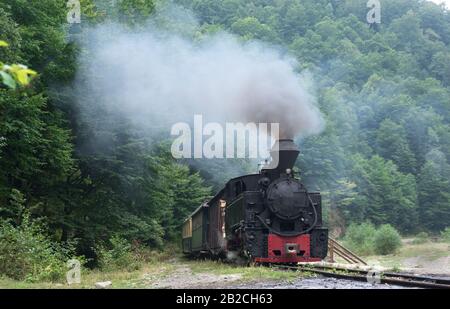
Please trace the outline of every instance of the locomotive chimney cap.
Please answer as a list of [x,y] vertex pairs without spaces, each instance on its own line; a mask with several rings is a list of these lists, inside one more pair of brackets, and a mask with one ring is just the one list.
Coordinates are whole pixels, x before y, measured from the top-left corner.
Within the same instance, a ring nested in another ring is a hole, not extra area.
[[293,139],[278,139],[274,144],[271,150],[271,152],[286,151],[292,151],[299,152],[299,150]]
[[278,174],[285,173],[288,169],[292,171],[292,169],[298,156],[300,152],[297,146],[292,139],[278,139],[274,144],[270,152],[272,159],[271,163],[264,169],[268,170],[272,170],[277,171]]

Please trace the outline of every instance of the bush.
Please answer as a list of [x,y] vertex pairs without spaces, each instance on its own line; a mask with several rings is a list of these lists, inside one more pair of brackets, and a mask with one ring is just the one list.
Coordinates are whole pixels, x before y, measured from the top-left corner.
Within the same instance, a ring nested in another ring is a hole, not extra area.
[[358,254],[363,255],[380,254],[384,255],[394,253],[401,245],[401,237],[395,228],[387,224],[381,226],[377,229],[370,223],[366,222],[358,225],[356,224],[351,224],[347,230],[344,239],[344,244],[351,250]]
[[444,241],[449,242],[450,242],[450,227],[448,227],[443,231],[441,232],[441,236]]
[[39,281],[59,281],[64,279],[67,271],[66,264],[73,252],[73,247],[69,245],[63,245],[52,242],[46,234],[45,228],[37,221],[32,221],[27,213],[25,214],[20,225],[16,226],[7,221],[0,221],[0,274],[16,280]]
[[383,255],[394,253],[401,247],[401,237],[397,230],[390,225],[386,224],[380,227],[376,232],[374,240],[374,245],[375,253]]
[[168,243],[164,246],[164,250],[152,249],[135,240],[131,242],[124,238],[116,235],[111,238],[108,243],[96,247],[95,250],[97,257],[98,266],[101,270],[106,271],[124,270],[131,271],[137,270],[145,263],[156,264],[169,259],[181,253],[179,245],[174,243]]
[[366,222],[358,225],[352,223],[348,228],[345,235],[344,240],[345,245],[351,250],[358,254],[364,255],[368,255],[373,254],[374,250],[374,239],[376,232],[375,227],[370,223]]
[[415,244],[421,244],[425,243],[429,241],[429,234],[425,232],[420,232],[422,233],[417,234],[415,238],[412,243]]
[[142,261],[142,256],[141,247],[138,243],[134,246],[127,240],[118,236],[114,236],[109,240],[109,244],[107,245],[98,246],[95,251],[96,251],[98,263],[99,266],[102,270],[109,271],[120,269],[125,269],[129,271],[133,271],[139,268]]

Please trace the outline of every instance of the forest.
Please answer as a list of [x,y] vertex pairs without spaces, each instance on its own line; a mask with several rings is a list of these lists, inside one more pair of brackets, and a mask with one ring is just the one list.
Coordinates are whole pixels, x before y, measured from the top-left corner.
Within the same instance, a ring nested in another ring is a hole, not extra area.
[[[170,153],[170,128],[137,125],[122,113],[109,110],[102,105],[101,92],[96,91],[104,81],[114,75],[114,69],[84,61],[90,57],[91,29],[99,25],[114,24],[132,34],[156,26],[199,43],[210,35],[221,32],[231,33],[242,43],[256,41],[275,47],[295,58],[298,72],[307,71],[313,81],[316,101],[326,123],[321,133],[296,138],[302,152],[295,166],[308,189],[322,191],[327,223],[333,229],[343,231],[352,223],[370,222],[376,226],[389,223],[403,235],[414,235],[420,232],[437,234],[450,226],[450,12],[444,7],[424,0],[381,0],[381,23],[369,25],[366,20],[368,9],[366,0],[114,0],[80,0],[81,23],[69,24],[67,18],[69,9],[66,0],[1,0],[0,6],[0,135],[0,272],[21,279],[24,274],[8,273],[10,256],[20,256],[27,240],[19,236],[43,232],[48,250],[57,245],[59,251],[85,257],[89,265],[96,266],[99,246],[123,240],[136,242],[152,248],[162,248],[169,243],[178,242],[182,220],[232,177],[257,170],[253,162],[213,160],[203,163],[187,160],[175,160]],[[106,33],[103,40],[114,41],[115,33]],[[131,61],[125,53],[119,62]],[[80,71],[89,75],[88,79],[80,78]]]

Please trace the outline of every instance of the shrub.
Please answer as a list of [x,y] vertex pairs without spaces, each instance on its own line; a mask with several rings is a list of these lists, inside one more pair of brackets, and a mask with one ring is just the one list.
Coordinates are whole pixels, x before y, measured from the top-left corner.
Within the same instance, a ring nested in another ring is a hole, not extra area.
[[383,255],[394,253],[401,247],[401,237],[396,229],[389,224],[385,224],[380,227],[376,232],[374,239],[374,245],[375,253]]
[[366,222],[358,225],[352,223],[347,230],[344,238],[344,242],[347,247],[351,250],[358,254],[365,255],[369,255],[373,253],[374,243],[374,239],[376,232],[375,227],[370,223]]
[[7,221],[0,221],[0,274],[16,280],[39,281],[59,281],[64,278],[67,270],[66,265],[66,261],[70,259],[74,248],[68,244],[64,245],[52,242],[47,235],[45,227],[37,221],[32,221],[26,212],[23,216],[21,224],[16,226]]
[[129,241],[119,236],[113,236],[109,241],[109,245],[102,245],[97,247],[96,250],[97,258],[99,266],[102,270],[109,271],[120,269],[125,269],[129,271],[135,270],[139,268],[141,260],[139,250],[140,246],[138,245],[134,249]]
[[387,224],[381,226],[377,229],[370,223],[366,222],[358,225],[356,224],[351,224],[347,230],[344,239],[344,244],[351,250],[358,254],[363,255],[380,254],[384,255],[394,253],[401,245],[401,237],[395,228]]
[[448,227],[443,231],[441,232],[441,236],[444,241],[449,242],[450,242],[450,227]]
[[422,233],[417,234],[415,238],[412,243],[415,244],[421,244],[426,243],[429,239],[429,234],[425,232],[420,232]]

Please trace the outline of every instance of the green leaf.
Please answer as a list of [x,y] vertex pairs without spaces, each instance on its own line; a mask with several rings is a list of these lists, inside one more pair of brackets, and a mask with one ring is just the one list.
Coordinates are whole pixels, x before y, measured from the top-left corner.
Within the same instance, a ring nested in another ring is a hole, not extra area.
[[30,76],[35,76],[36,74],[36,72],[32,70],[28,69],[21,69],[14,72],[16,73],[15,75],[19,83],[24,86],[28,85],[30,82]]
[[2,78],[4,86],[5,85],[10,88],[15,89],[16,89],[16,83],[12,76],[5,72],[1,71],[0,70],[0,75]]
[[6,47],[10,45],[6,42],[1,40],[0,40],[0,47]]

